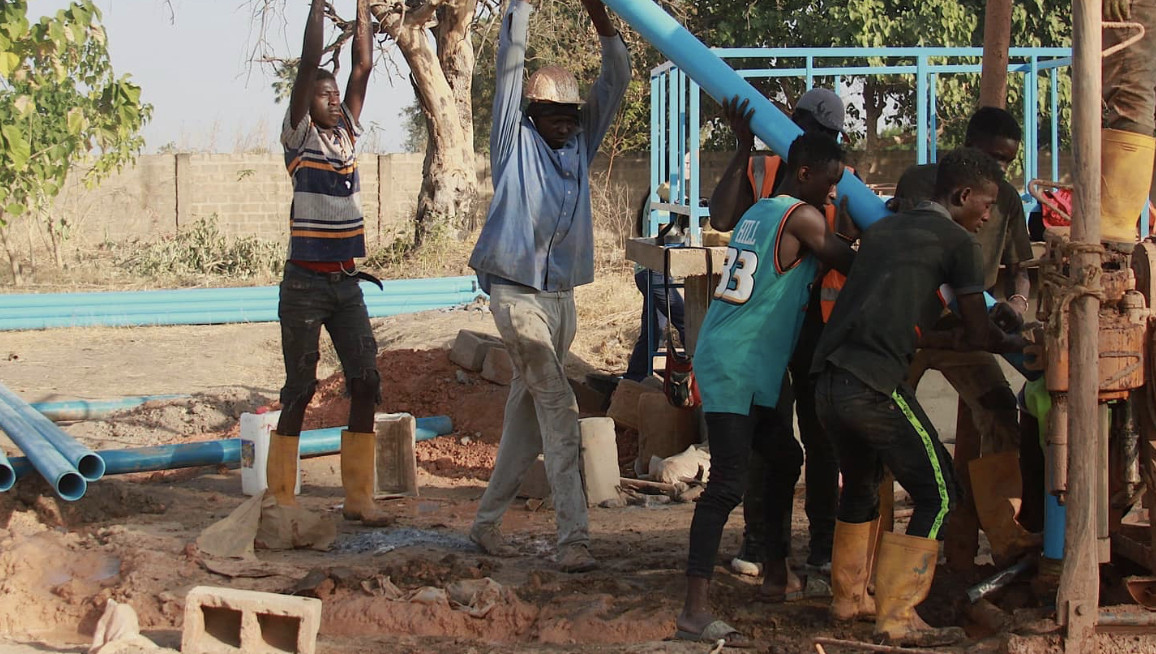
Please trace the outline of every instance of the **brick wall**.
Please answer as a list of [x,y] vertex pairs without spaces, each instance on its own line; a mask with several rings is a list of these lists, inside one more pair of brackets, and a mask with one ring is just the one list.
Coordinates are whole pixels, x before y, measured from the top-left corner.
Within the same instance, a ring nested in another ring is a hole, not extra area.
[[[141,156],[134,167],[125,169],[91,190],[82,184],[80,171],[72,175],[56,206],[75,226],[76,243],[149,238],[171,232],[215,213],[221,230],[231,236],[252,236],[281,241],[286,240],[291,188],[280,154],[180,154]],[[423,154],[370,155],[359,157],[362,199],[369,248],[385,244],[399,235],[408,235],[420,187]],[[629,221],[649,183],[649,160],[647,156],[620,156],[613,164],[613,182],[623,190],[614,197],[627,199],[620,220]],[[894,183],[903,170],[915,160],[913,152],[885,152],[868,163],[858,162],[870,183]],[[728,153],[702,153],[702,194],[707,197],[726,164]],[[491,195],[487,157],[479,156],[477,166],[480,188],[480,213],[482,217]],[[609,162],[601,155],[594,164],[594,174],[604,173]],[[1063,157],[1061,172],[1066,176],[1071,156]],[[1040,170],[1050,170],[1045,154]]]

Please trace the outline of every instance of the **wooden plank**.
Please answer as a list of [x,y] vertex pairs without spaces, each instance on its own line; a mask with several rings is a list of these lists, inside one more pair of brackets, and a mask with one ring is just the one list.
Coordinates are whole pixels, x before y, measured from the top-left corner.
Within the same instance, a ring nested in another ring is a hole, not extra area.
[[981,449],[980,434],[974,423],[970,409],[959,399],[957,411],[956,438],[953,465],[956,478],[963,489],[963,496],[952,513],[944,538],[944,549],[947,565],[954,572],[969,575],[973,572],[979,547],[978,533],[979,523],[973,499],[969,470],[969,462],[979,457]]
[[[671,249],[671,275],[676,278],[706,274],[706,255],[702,249],[677,247],[667,248],[655,244],[652,238],[630,238],[626,244],[626,258],[650,270],[664,272],[664,254],[667,249]],[[726,247],[712,247],[708,249],[712,254],[713,269],[716,273],[722,270]]]

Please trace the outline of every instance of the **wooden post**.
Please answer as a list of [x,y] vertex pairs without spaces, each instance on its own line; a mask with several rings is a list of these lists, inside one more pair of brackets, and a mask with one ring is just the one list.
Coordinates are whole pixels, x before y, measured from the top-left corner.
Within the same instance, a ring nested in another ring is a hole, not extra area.
[[983,54],[981,68],[980,93],[979,106],[1006,107],[1007,87],[1007,72],[1011,34],[1011,0],[987,0],[985,9]]
[[1095,627],[1098,611],[1099,563],[1097,541],[1096,463],[1100,428],[1098,410],[1098,327],[1099,298],[1091,294],[1098,290],[1102,255],[1092,248],[1100,244],[1101,98],[1101,0],[1072,0],[1073,54],[1072,68],[1073,88],[1072,130],[1074,169],[1071,274],[1075,283],[1089,290],[1071,301],[1069,325],[1070,350],[1069,421],[1069,469],[1065,559],[1057,599],[1057,619],[1066,626],[1065,654],[1080,654],[1096,652]]

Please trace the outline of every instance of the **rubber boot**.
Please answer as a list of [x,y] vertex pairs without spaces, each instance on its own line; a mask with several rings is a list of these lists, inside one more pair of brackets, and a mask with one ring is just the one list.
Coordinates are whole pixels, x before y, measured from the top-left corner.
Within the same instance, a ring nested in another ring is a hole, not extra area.
[[294,507],[298,506],[295,496],[298,457],[299,437],[282,435],[274,430],[270,434],[270,442],[268,451],[266,472],[268,492],[275,497],[278,505]]
[[1028,551],[1042,547],[1042,536],[1027,531],[1015,519],[1021,502],[1022,484],[1018,453],[1013,451],[1007,451],[976,458],[969,463],[972,493],[978,519],[990,543],[994,562],[1001,567],[1012,563]]
[[891,644],[931,647],[954,644],[967,638],[960,627],[936,628],[930,627],[920,618],[915,609],[928,595],[934,576],[940,546],[937,540],[887,532],[882,536],[876,567],[876,614],[875,635],[884,639]]
[[1148,198],[1152,178],[1156,140],[1151,136],[1127,131],[1104,128],[1102,132],[1101,210],[1101,240],[1110,243],[1136,243],[1138,239],[1137,222]]
[[834,621],[843,622],[859,619],[874,619],[876,611],[875,601],[867,592],[875,546],[875,539],[879,522],[878,518],[871,522],[856,524],[836,521],[831,566],[831,583],[833,598],[829,613]]
[[376,465],[376,434],[343,430],[341,434],[341,474],[345,495],[343,515],[346,520],[360,521],[363,525],[371,527],[382,527],[391,525],[394,521],[392,517],[378,510],[373,500]]

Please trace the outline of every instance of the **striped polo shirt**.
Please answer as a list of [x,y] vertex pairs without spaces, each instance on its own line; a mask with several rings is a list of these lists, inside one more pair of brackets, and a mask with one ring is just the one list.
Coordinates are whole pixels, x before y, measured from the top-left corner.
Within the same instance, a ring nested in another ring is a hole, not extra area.
[[360,199],[360,185],[356,162],[356,142],[362,130],[345,105],[341,104],[342,118],[329,136],[319,131],[308,114],[296,126],[292,126],[289,111],[285,116],[281,138],[287,170],[292,180],[293,198],[290,214],[289,260],[324,262],[340,262],[365,256],[364,225]]

